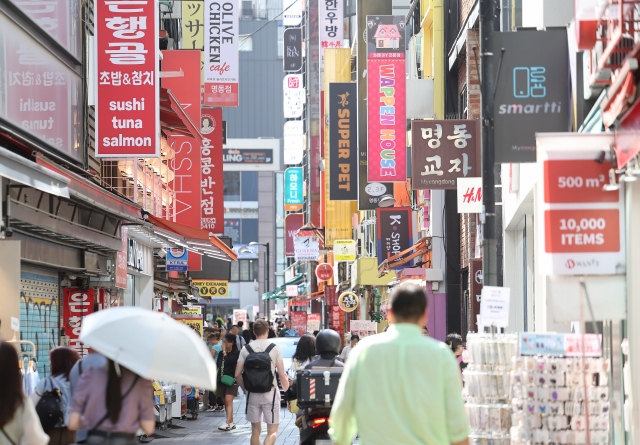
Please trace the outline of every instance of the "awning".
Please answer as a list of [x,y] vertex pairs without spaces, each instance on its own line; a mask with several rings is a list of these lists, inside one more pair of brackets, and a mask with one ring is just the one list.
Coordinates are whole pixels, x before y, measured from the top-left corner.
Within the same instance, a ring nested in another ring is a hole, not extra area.
[[262,300],[280,299],[285,300],[290,298],[286,296],[286,292],[284,291],[280,288],[277,288],[273,290],[273,291],[265,293],[262,294]]
[[378,277],[381,277],[386,274],[392,269],[409,263],[412,259],[426,254],[431,248],[431,237],[423,237],[411,247],[403,251],[384,260],[378,267]]
[[284,283],[280,288],[286,290],[286,286],[291,285],[296,285],[301,283],[305,280],[306,276],[306,274],[301,274],[296,276],[290,280]]
[[165,236],[172,242],[180,241],[170,236],[171,233],[176,234],[184,239],[187,248],[192,251],[216,258],[228,261],[237,261],[237,254],[221,240],[216,236],[211,233],[204,230],[197,229],[151,215],[149,215],[147,221],[155,226],[154,230],[158,230],[158,235]]
[[68,189],[69,179],[40,165],[11,152],[4,148],[0,147],[0,176],[50,194],[66,198],[70,198]]
[[201,144],[202,140],[202,136],[199,130],[199,124],[194,123],[186,113],[179,102],[175,97],[170,90],[164,88],[160,88],[160,116],[161,126],[170,133],[176,133],[196,138]]
[[47,169],[54,172],[68,180],[68,187],[70,196],[84,202],[109,214],[114,215],[123,220],[132,222],[142,220],[141,207],[131,202],[112,193],[89,180],[57,165],[43,156],[38,154],[36,157],[36,162]]

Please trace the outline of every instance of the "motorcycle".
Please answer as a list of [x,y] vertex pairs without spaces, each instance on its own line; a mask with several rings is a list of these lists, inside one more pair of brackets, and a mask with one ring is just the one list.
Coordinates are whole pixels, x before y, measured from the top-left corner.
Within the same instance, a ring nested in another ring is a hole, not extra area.
[[317,369],[307,369],[298,371],[296,383],[298,405],[301,410],[299,422],[301,445],[333,445],[328,433],[331,407],[335,398],[339,381],[342,374],[342,368],[330,368],[324,367]]

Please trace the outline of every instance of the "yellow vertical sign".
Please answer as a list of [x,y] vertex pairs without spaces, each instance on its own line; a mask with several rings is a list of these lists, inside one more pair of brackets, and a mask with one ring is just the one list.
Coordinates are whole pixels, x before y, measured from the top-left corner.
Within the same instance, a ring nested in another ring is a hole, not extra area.
[[[329,172],[331,163],[329,144],[329,130],[327,117],[329,108],[329,83],[336,82],[351,82],[351,61],[350,48],[342,49],[324,49],[324,91],[325,105],[324,109],[325,115],[323,119],[325,123],[324,151],[325,171]],[[357,201],[333,201],[329,199],[330,176],[328,172],[325,176],[325,246],[332,247],[335,239],[352,239],[352,214],[357,212]]]
[[204,36],[205,32],[204,17],[204,1],[185,1],[182,5],[182,49],[192,49],[201,50],[201,84],[203,84],[204,72],[203,74],[204,58]]

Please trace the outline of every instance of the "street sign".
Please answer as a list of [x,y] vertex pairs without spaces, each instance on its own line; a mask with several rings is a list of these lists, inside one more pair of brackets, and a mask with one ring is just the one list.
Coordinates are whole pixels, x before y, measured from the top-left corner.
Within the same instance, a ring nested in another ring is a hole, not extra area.
[[188,253],[187,249],[180,247],[176,248],[166,248],[166,270],[169,271],[183,272],[187,272],[188,268]]

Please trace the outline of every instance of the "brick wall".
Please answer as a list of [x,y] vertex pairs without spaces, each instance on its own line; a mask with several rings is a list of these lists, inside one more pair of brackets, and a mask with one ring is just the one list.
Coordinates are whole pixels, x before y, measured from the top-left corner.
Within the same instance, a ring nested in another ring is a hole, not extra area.
[[469,14],[475,2],[475,0],[458,0],[460,5],[460,21],[461,27],[464,22]]
[[[481,70],[480,60],[479,30],[470,28],[467,32],[467,53],[466,55],[467,77],[468,115],[467,119],[479,119],[481,115],[480,84],[478,70]],[[475,46],[476,50],[472,50]]]

